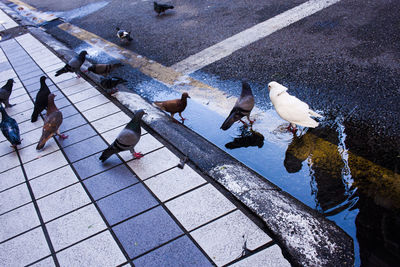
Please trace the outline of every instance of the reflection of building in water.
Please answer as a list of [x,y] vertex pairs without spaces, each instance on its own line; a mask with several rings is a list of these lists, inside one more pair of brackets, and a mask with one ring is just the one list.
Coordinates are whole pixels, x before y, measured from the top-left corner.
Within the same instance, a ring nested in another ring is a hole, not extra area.
[[[302,166],[302,162],[309,159],[312,178],[312,189],[314,193],[318,208],[322,213],[340,205],[347,199],[345,186],[342,180],[342,172],[344,165],[343,161],[337,147],[338,140],[336,132],[330,129],[321,127],[316,129],[310,129],[307,133],[300,137],[295,136],[288,148],[286,152],[284,163],[286,170],[290,173],[299,172]],[[329,142],[325,141],[327,138]]]
[[250,129],[251,130],[245,130],[247,129],[243,128],[240,136],[236,137],[233,141],[226,144],[225,147],[229,149],[233,149],[243,147],[256,146],[260,148],[264,145],[264,136],[260,133]]
[[[400,257],[400,175],[392,171],[382,167],[353,153],[348,152],[348,166],[345,166],[338,149],[338,140],[337,135],[333,130],[320,128],[308,130],[302,137],[295,137],[286,152],[284,163],[286,170],[291,173],[300,171],[303,162],[308,159],[312,177],[311,185],[318,208],[327,216],[335,215],[348,208],[358,208],[359,212],[355,221],[357,232],[357,237],[360,249],[361,266],[399,266]],[[353,182],[351,188],[347,188],[343,173],[344,167],[349,167]],[[351,143],[346,146],[352,147]],[[352,191],[357,192],[352,195]]]
[[359,213],[356,219],[357,236],[360,246],[360,251],[362,266],[399,266],[400,254],[400,175],[392,171],[377,165],[363,158],[359,157],[354,154],[349,154],[349,164],[360,198],[357,204],[359,209]]

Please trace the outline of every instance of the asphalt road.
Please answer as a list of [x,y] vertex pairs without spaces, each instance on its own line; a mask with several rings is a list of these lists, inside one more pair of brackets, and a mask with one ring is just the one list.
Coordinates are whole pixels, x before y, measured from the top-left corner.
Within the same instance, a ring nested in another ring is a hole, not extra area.
[[[275,80],[289,87],[290,92],[306,102],[314,109],[323,112],[325,118],[320,128],[310,132],[298,139],[284,135],[286,146],[265,145],[261,151],[268,156],[264,158],[255,148],[231,152],[234,156],[243,157],[242,161],[258,171],[263,169],[268,159],[272,170],[283,161],[297,164],[271,172],[287,179],[274,182],[283,188],[301,182],[290,180],[288,173],[305,172],[300,170],[308,157],[315,158],[313,162],[314,182],[318,188],[317,193],[311,185],[311,191],[298,192],[294,189],[291,193],[309,205],[306,195],[315,194],[318,201],[315,208],[327,211],[344,201],[344,207],[351,212],[355,200],[354,196],[346,200],[342,179],[343,160],[339,155],[337,145],[330,149],[331,144],[339,144],[343,134],[333,126],[339,117],[345,130],[345,145],[351,153],[399,174],[400,161],[400,31],[400,2],[391,0],[343,0],[251,44],[195,72],[191,76],[222,91],[228,95],[239,96],[240,80],[247,79],[252,85],[258,106],[271,110],[271,105],[265,91],[268,82]],[[160,17],[155,14],[152,1],[111,0],[107,1],[82,1],[24,0],[41,11],[53,13],[86,30],[166,66],[171,66],[223,40],[271,18],[306,1],[219,1],[170,1],[176,7]],[[397,249],[383,250],[388,243],[398,244],[398,240],[382,233],[386,232],[395,233],[389,223],[400,226],[398,212],[400,204],[388,205],[389,201],[381,196],[391,195],[390,188],[397,188],[398,181],[391,181],[392,184],[381,184],[380,190],[389,190],[379,193],[374,186],[379,182],[370,168],[367,173],[360,166],[360,162],[349,157],[349,165],[359,187],[358,216],[355,220],[357,231],[351,234],[360,241],[361,259],[365,266],[372,265],[388,266],[396,260]],[[130,79],[129,87],[150,100],[162,98],[165,88],[137,71],[124,68],[116,73]],[[207,118],[190,106],[188,112],[192,115],[188,126],[210,136],[210,140],[220,147],[227,143],[227,135],[217,131],[219,120]],[[75,50],[83,45],[81,41],[56,28],[49,28],[49,32]],[[133,41],[129,44],[120,44],[115,35],[116,26],[132,31]],[[346,229],[348,223],[344,214],[342,221],[331,218]],[[323,164],[316,157],[322,153],[328,161]],[[137,90],[139,83],[143,88],[144,80],[151,89]],[[372,220],[368,216],[368,211],[373,211],[378,215]],[[279,157],[272,157],[274,149],[279,152]],[[369,230],[377,234],[368,237]],[[250,153],[259,153],[257,159]],[[328,142],[322,143],[316,136]],[[331,177],[340,177],[332,182]]]

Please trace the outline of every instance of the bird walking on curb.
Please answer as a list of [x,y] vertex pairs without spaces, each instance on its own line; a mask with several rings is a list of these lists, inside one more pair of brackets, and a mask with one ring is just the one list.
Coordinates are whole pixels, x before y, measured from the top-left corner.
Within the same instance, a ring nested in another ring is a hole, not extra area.
[[252,121],[250,118],[250,114],[254,106],[254,98],[250,85],[246,82],[242,82],[242,91],[234,106],[226,120],[223,123],[220,128],[223,130],[227,130],[228,129],[232,126],[234,122],[239,121],[243,123],[243,124],[247,126],[247,123],[242,120],[243,117],[246,116],[252,126],[255,120]]
[[116,63],[114,64],[93,64],[86,70],[101,75],[107,75],[111,73],[111,71],[112,71],[118,67],[120,67],[124,65],[121,63]]
[[129,31],[130,32],[121,29],[118,27],[116,27],[117,35],[118,38],[122,41],[127,41],[129,42],[133,40],[133,38],[131,36],[131,32]]
[[129,150],[132,154],[135,159],[139,159],[144,156],[144,155],[139,152],[136,152],[134,148],[139,141],[141,137],[141,122],[142,118],[145,113],[141,108],[140,110],[136,111],[132,119],[119,134],[113,143],[105,150],[103,152],[99,158],[103,163],[106,160],[114,154],[124,151]]
[[61,111],[59,111],[54,102],[55,95],[53,94],[49,94],[48,99],[47,112],[46,116],[44,120],[44,123],[42,131],[42,135],[37,145],[36,149],[39,150],[43,148],[48,140],[54,135],[58,135],[60,138],[65,139],[69,136],[62,134],[59,133],[59,128],[62,123],[63,119],[63,116]]
[[62,74],[70,72],[74,72],[76,73],[78,78],[80,78],[79,72],[81,67],[85,60],[86,59],[87,51],[84,50],[79,53],[80,54],[75,56],[71,59],[69,61],[64,67],[58,70],[57,70],[55,75],[56,77]]
[[174,6],[166,4],[158,4],[157,2],[153,2],[154,11],[157,13],[157,17],[158,16],[162,13],[166,14],[165,13],[165,11],[169,9],[174,9]]
[[47,108],[48,102],[48,97],[51,92],[50,91],[45,81],[47,80],[46,76],[41,76],[40,79],[40,88],[36,96],[36,98],[34,104],[34,109],[31,118],[31,122],[36,122],[40,113],[45,109]]
[[20,133],[18,125],[15,119],[11,118],[7,113],[3,106],[0,103],[0,111],[2,115],[2,120],[0,124],[0,127],[3,134],[6,138],[11,144],[11,148],[17,149],[17,145],[20,145],[21,143]]
[[12,92],[13,84],[14,83],[15,83],[13,79],[8,79],[8,80],[4,86],[0,88],[0,102],[4,104],[6,108],[14,106],[16,104],[10,104],[9,101],[10,96]]
[[121,78],[113,76],[114,77],[102,78],[100,79],[100,83],[107,93],[111,95],[118,91],[118,88],[115,87],[119,84],[121,84],[126,82],[128,81]]
[[185,109],[187,105],[187,98],[191,98],[190,97],[187,92],[182,93],[182,94],[180,99],[176,99],[163,101],[158,101],[154,102],[154,104],[163,110],[170,113],[172,118],[174,122],[178,122],[177,121],[174,117],[174,113],[178,113],[181,118],[182,122],[184,122],[185,118],[183,118],[181,114]]
[[313,128],[317,127],[319,123],[310,117],[322,117],[322,116],[309,108],[308,104],[291,95],[287,93],[288,88],[274,81],[268,84],[269,95],[272,102],[279,116],[290,123],[287,129],[296,134],[297,129],[297,125]]

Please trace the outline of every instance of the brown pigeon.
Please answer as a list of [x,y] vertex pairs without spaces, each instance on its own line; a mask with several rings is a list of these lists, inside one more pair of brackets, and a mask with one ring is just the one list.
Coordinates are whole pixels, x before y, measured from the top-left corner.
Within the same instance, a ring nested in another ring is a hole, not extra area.
[[59,133],[59,128],[63,120],[63,118],[62,114],[55,105],[54,101],[55,95],[51,93],[48,97],[48,101],[47,112],[44,122],[43,128],[42,135],[40,139],[36,148],[38,150],[42,149],[48,140],[55,134],[59,136],[60,138],[64,139],[68,137],[68,136]]
[[174,119],[174,113],[178,113],[182,120],[182,122],[186,119],[184,118],[183,118],[181,114],[185,109],[187,105],[187,98],[191,98],[190,97],[187,92],[184,92],[181,97],[180,99],[169,100],[163,101],[158,101],[154,102],[154,104],[163,110],[166,111],[170,113],[173,120],[176,121],[175,117]]
[[120,63],[116,63],[114,64],[94,64],[88,68],[88,71],[90,71],[94,73],[102,75],[106,75],[110,74],[111,71],[118,67],[120,67],[124,65]]

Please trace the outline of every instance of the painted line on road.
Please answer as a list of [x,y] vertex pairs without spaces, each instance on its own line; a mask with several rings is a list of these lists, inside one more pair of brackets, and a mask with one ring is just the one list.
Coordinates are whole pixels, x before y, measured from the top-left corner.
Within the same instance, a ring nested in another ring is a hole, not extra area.
[[257,41],[304,18],[324,9],[342,0],[311,0],[282,13],[274,17],[243,31],[224,40],[189,57],[171,66],[174,69],[179,72],[187,75],[201,69],[206,66],[232,54],[232,53]]

